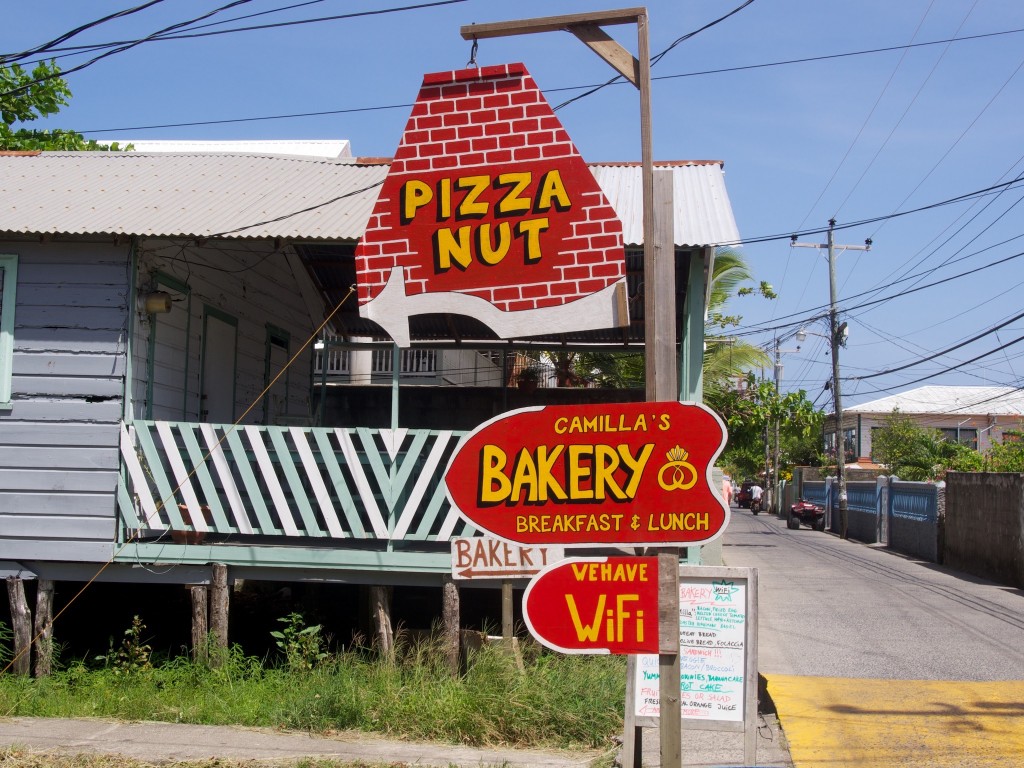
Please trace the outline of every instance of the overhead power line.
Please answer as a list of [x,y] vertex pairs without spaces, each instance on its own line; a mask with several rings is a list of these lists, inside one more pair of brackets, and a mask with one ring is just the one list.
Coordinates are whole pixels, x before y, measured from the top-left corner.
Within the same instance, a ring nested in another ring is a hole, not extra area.
[[[732,335],[741,337],[780,331],[799,326],[820,318],[822,312],[828,305],[818,305],[807,310],[782,316],[778,320],[785,320],[789,318],[800,318],[792,322],[782,323],[775,325],[761,325],[746,329],[736,331]],[[918,286],[901,292],[901,296],[906,295],[949,282],[956,279],[976,274],[980,271],[994,267],[1024,256],[1024,252],[1019,252],[976,268],[930,283]],[[845,311],[851,311],[875,304],[887,301],[892,297],[886,297],[850,307]],[[874,293],[873,289],[846,298],[845,302],[863,295]],[[915,275],[903,279],[913,279]]]
[[[141,40],[141,42],[161,42],[209,37],[239,32],[258,31],[276,28],[386,14],[466,2],[468,0],[435,0],[411,5],[304,19],[241,27],[209,32],[201,32],[195,31],[234,22],[324,2],[324,0],[310,0],[305,2],[259,12],[207,24],[189,24],[189,31],[174,33],[158,33]],[[50,49],[49,52],[61,54],[52,58],[62,58],[121,46],[140,41],[123,40],[110,42]]]
[[89,22],[67,32],[48,42],[17,54],[0,55],[0,64],[18,61],[53,49],[60,44],[85,31],[117,18],[121,18],[146,9],[165,0],[151,0],[142,5],[116,12],[91,22]]
[[[653,68],[666,54],[681,43],[692,38],[698,34],[717,25],[749,6],[755,0],[746,0],[742,4],[724,15],[708,23],[697,29],[678,38],[663,50],[650,59],[650,64]],[[562,108],[591,95],[610,85],[626,82],[620,74],[597,86],[588,86],[589,90],[563,102],[554,107],[552,111],[557,111]]]
[[941,375],[955,371],[965,366],[1004,350],[1009,347],[1024,341],[1024,335],[981,354],[969,359],[922,377],[890,387],[880,388],[863,392],[858,392],[858,394],[869,394],[883,392],[890,392],[900,387],[904,387],[923,382]]
[[42,77],[0,94],[0,97],[12,96],[25,91],[39,83],[58,78],[63,78],[65,75],[80,71],[105,58],[125,51],[156,38],[160,34],[187,26],[196,22],[213,16],[223,11],[253,1],[251,0],[235,0],[229,3],[191,20],[171,25],[143,38],[121,45],[72,68]]
[[[136,126],[79,130],[83,135],[104,134],[129,131],[156,130],[170,128],[191,127],[311,117],[395,109],[409,109],[412,105],[407,102],[383,105],[271,115],[266,115],[224,119],[155,124]],[[753,69],[819,61],[837,58],[867,55],[900,50],[904,48],[937,45],[953,42],[962,42],[1024,32],[1022,28],[1011,30],[919,43],[908,46],[896,46],[789,60],[669,75],[651,76],[654,81],[742,71]],[[593,84],[544,89],[542,93],[549,94],[584,89],[595,89]],[[158,40],[173,40],[175,37],[162,37]],[[409,6],[416,9],[422,6]],[[602,87],[608,83],[596,87]]]
[[994,333],[1007,325],[1024,317],[1024,311],[972,337],[945,349],[901,366],[866,375],[846,378],[851,381],[861,381],[895,373],[938,358]]
[[[1024,177],[1019,177],[1014,179],[940,201],[904,211],[898,211],[888,214],[836,225],[835,231],[844,230],[889,220],[946,206],[978,198],[1024,184]],[[826,233],[828,228],[816,228],[801,231],[768,235],[751,238],[744,238],[718,244],[726,247],[784,240],[789,240],[793,238]]]
[[251,0],[233,0],[235,1],[194,19],[169,26],[142,38],[90,47],[86,51],[91,52],[108,48],[105,52],[83,63],[58,73],[32,81],[9,91],[0,93],[0,97],[13,95],[23,91],[37,83],[76,72],[86,68],[105,58],[125,51],[147,42],[203,37],[241,31],[250,31],[374,15],[466,2],[468,0],[443,0],[393,8],[337,15],[312,19],[300,20],[201,33],[186,32],[175,35],[171,33],[175,30],[188,27],[223,11],[253,1]]

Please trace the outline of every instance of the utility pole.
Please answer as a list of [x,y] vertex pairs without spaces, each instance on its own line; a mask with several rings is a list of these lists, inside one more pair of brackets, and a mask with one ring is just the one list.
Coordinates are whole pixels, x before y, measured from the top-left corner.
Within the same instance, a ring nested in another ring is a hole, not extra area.
[[[771,512],[778,513],[776,498],[779,480],[780,446],[780,431],[779,416],[777,412],[774,419],[774,440],[773,473],[771,491],[769,500]],[[776,402],[779,398],[781,391],[781,375],[782,369],[780,340],[775,338],[775,347],[774,380]]]
[[803,247],[826,248],[828,256],[830,304],[829,317],[832,366],[832,388],[834,404],[836,457],[837,459],[837,497],[840,522],[840,536],[844,539],[848,538],[848,501],[845,474],[845,447],[840,376],[839,347],[844,346],[847,327],[845,322],[839,323],[837,303],[836,274],[836,249],[869,251],[873,242],[869,237],[863,245],[846,245],[836,246],[834,239],[835,218],[830,218],[826,244],[798,243],[796,234],[791,237],[791,247]]

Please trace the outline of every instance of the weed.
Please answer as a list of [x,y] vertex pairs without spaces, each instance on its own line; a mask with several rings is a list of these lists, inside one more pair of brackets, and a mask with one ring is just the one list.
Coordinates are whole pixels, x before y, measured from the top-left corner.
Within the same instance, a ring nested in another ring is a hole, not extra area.
[[112,639],[110,650],[106,655],[96,656],[97,660],[103,662],[112,670],[114,674],[127,676],[147,672],[153,669],[152,660],[152,647],[143,640],[143,633],[146,627],[139,616],[135,615],[132,621],[132,625],[126,630],[120,647],[115,652]]
[[10,644],[13,637],[12,633],[8,627],[4,622],[0,622],[0,669],[5,668],[12,658],[12,652]]
[[321,625],[305,626],[305,620],[301,614],[294,612],[277,620],[285,625],[282,630],[270,632],[277,646],[284,656],[288,667],[293,671],[310,670],[329,656],[324,650],[324,639],[321,635]]

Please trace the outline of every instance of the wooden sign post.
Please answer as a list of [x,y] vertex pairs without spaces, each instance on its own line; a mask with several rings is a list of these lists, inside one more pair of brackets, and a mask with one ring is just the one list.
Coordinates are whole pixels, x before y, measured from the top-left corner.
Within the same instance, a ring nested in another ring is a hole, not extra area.
[[681,728],[676,726],[680,721],[680,693],[679,689],[680,673],[679,623],[678,619],[679,603],[678,585],[679,581],[679,559],[677,553],[662,553],[658,555],[659,573],[659,697],[663,714],[660,731],[661,766],[681,766]]

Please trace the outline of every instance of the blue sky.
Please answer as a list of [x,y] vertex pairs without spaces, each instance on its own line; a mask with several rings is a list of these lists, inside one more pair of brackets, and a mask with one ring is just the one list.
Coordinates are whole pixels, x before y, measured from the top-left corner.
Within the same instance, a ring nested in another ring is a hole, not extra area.
[[[1024,181],[1013,183],[1024,171],[1024,5],[1018,0],[755,0],[736,14],[671,49],[653,69],[653,136],[656,159],[723,159],[729,193],[752,271],[780,294],[774,302],[744,296],[729,308],[744,319],[738,331],[753,343],[784,349],[783,388],[804,388],[822,407],[832,407],[821,387],[831,373],[820,315],[829,299],[826,252],[790,246],[788,234],[801,231],[800,241],[824,243],[828,219],[836,218],[838,245],[874,240],[871,252],[838,250],[839,305],[851,332],[842,355],[844,406],[926,384],[1023,385],[1024,320],[1017,320],[1024,293]],[[74,99],[57,117],[34,125],[77,129],[92,138],[203,139],[349,139],[357,156],[390,156],[394,151],[424,73],[465,67],[471,52],[458,30],[468,24],[627,7],[570,0],[465,1],[431,7],[135,46],[67,76]],[[523,61],[554,106],[611,77],[614,71],[573,37],[561,32],[480,41],[478,64]],[[639,160],[639,98],[632,86],[615,84],[557,111],[585,160]],[[10,4],[0,36],[0,53],[20,52],[131,4],[124,2],[54,1]],[[416,5],[415,0],[321,0],[250,0],[199,23],[206,24],[263,15],[204,28],[212,31]],[[167,0],[75,36],[67,45],[133,41],[229,3]],[[648,3],[652,55],[743,4],[744,0],[654,0]],[[607,27],[607,31],[632,52],[637,50],[635,26]],[[65,71],[90,59],[96,52],[58,58]],[[798,352],[791,334],[803,324],[811,333]],[[332,114],[276,119],[253,119],[320,112]],[[943,351],[977,335],[982,337],[944,355]],[[970,194],[1001,185],[981,197]]]

